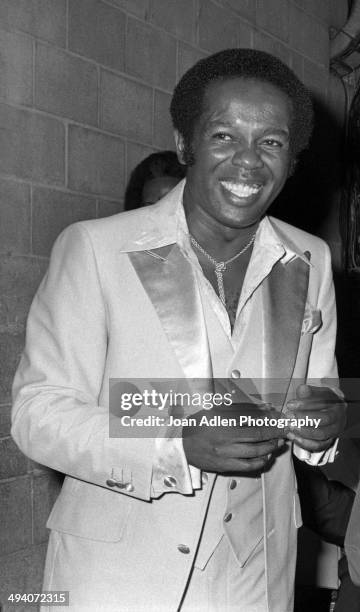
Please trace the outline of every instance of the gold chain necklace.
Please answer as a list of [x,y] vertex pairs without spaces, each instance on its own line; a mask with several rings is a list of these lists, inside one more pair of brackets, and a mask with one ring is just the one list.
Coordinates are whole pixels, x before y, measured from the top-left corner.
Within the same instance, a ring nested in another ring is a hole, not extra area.
[[223,274],[226,270],[226,266],[231,263],[248,250],[253,243],[256,236],[256,231],[252,236],[249,242],[244,246],[242,250],[228,260],[219,262],[214,259],[210,254],[206,252],[204,248],[198,243],[194,237],[190,233],[190,241],[202,254],[208,258],[211,263],[215,266],[215,273],[217,281],[219,297],[225,308],[226,305],[225,292],[224,287]]

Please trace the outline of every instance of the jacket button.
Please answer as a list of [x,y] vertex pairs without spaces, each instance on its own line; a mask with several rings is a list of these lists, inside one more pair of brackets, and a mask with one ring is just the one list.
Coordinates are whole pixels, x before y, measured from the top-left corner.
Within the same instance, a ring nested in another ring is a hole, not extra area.
[[126,485],[126,483],[124,483],[121,481],[117,481],[114,486],[118,487],[116,488],[124,489]]
[[166,476],[163,481],[165,486],[172,488],[173,488],[177,486],[177,481],[175,477],[171,476]]
[[125,485],[125,489],[127,492],[131,492],[134,491],[134,487],[135,488],[132,483],[128,483]]
[[240,378],[241,376],[241,374],[239,370],[237,369],[233,369],[235,370],[232,370],[231,374],[231,378],[236,379]]
[[109,478],[111,479],[106,480],[106,485],[110,487],[112,487],[116,486],[116,482],[113,478]]
[[229,486],[231,490],[235,489],[237,487],[237,483],[235,479],[231,479],[230,484]]
[[179,544],[178,547],[177,547],[180,552],[184,554],[188,554],[190,553],[190,549],[187,545],[181,544]]
[[223,520],[225,521],[223,522],[227,522],[231,521],[232,517],[232,513],[230,512],[225,515]]

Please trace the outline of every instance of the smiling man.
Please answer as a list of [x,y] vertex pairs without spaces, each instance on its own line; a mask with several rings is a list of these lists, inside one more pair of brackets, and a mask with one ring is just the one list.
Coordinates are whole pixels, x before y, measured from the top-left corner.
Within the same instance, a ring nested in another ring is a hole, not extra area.
[[[29,317],[26,348],[14,384],[13,435],[20,448],[33,459],[68,474],[48,522],[51,532],[43,588],[70,591],[70,610],[202,612],[208,611],[285,612],[292,611],[297,528],[301,523],[291,452],[309,463],[324,463],[334,456],[334,440],[344,426],[344,404],[335,390],[321,381],[337,377],[334,349],[336,328],[335,307],[329,251],[321,240],[265,214],[281,190],[311,135],[312,109],[308,93],[294,74],[276,58],[260,51],[237,49],[223,51],[199,62],[185,74],[174,91],[171,108],[179,160],[187,166],[187,178],[156,205],[105,219],[78,223],[65,231],[55,245],[48,272],[33,303]],[[109,378],[154,379],[186,380],[201,379],[202,391],[237,387],[237,405],[218,404],[210,411],[196,409],[177,434],[159,425],[156,438],[123,435],[113,414],[117,437],[109,437]],[[245,416],[257,426],[233,426],[234,415]],[[296,428],[296,418],[319,423],[317,427]],[[274,426],[284,410],[291,427]],[[203,427],[204,414],[220,425]]]

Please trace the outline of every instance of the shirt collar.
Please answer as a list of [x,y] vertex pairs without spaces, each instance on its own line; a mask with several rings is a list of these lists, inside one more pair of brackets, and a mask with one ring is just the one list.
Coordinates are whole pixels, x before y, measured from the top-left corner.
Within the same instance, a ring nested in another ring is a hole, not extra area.
[[182,209],[182,196],[185,182],[183,179],[176,187],[157,203],[130,211],[121,213],[122,229],[123,230],[119,236],[119,251],[124,252],[145,251],[175,244],[177,242],[178,228],[179,209]]
[[[275,219],[271,217],[265,216],[260,223],[258,228],[254,246],[254,250],[260,247],[265,248],[281,259],[282,263],[286,264],[298,257],[306,263],[311,266],[310,261],[303,251],[288,238],[279,228]],[[177,242],[181,248],[187,252],[191,249],[190,236],[188,227],[182,202],[180,202],[176,212],[177,234]]]
[[[122,236],[120,251],[125,252],[147,250],[175,244],[176,243],[187,253],[192,251],[188,227],[183,206],[183,194],[185,183],[185,178],[167,195],[159,203],[126,213],[122,213],[123,219],[127,226]],[[259,247],[271,252],[285,264],[298,257],[310,265],[309,259],[305,254],[282,230],[278,221],[274,218],[265,216],[259,224],[253,250],[257,251]]]
[[290,239],[288,235],[283,232],[280,226],[281,222],[274,218],[265,216],[260,223],[256,240],[258,244],[278,251],[282,250],[283,254],[281,258],[282,263],[286,264],[296,258],[299,258],[306,263],[311,266],[309,254],[304,252],[298,245]]

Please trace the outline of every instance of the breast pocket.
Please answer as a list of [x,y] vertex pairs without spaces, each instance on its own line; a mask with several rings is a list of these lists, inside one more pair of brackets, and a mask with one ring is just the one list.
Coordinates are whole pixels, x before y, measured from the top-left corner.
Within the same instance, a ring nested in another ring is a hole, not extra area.
[[122,495],[105,488],[72,478],[66,477],[62,490],[48,519],[47,525],[50,529],[93,540],[108,542],[115,542],[120,540],[128,520],[132,499],[128,496]]
[[322,320],[321,311],[313,308],[307,303],[305,309],[304,318],[303,320],[301,333],[302,335],[307,334],[312,334],[316,332],[322,325]]

